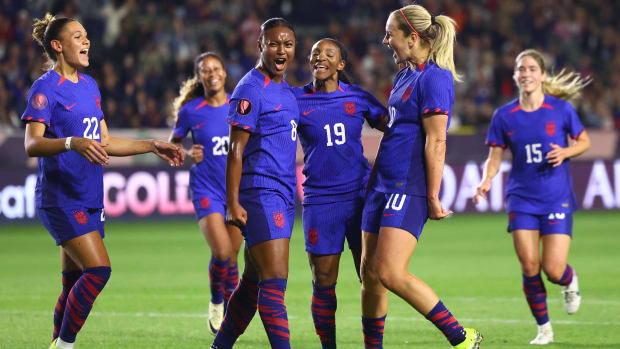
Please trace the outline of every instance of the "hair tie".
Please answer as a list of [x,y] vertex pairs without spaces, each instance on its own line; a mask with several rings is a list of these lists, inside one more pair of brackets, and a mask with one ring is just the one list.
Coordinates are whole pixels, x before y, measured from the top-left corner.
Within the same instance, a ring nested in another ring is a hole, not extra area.
[[421,38],[426,41],[429,41],[429,38],[426,37],[421,35],[412,25],[407,18],[405,14],[403,8],[399,9],[400,12],[403,17],[411,30],[415,33]]
[[435,15],[431,15],[431,25],[434,25],[438,23],[435,21],[436,16],[435,18]]

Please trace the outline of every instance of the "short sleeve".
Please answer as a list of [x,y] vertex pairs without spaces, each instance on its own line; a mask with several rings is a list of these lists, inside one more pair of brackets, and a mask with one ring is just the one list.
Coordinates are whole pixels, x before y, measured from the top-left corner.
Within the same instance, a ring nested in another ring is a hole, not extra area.
[[454,102],[454,86],[451,72],[439,70],[441,71],[433,71],[426,74],[422,75],[420,79],[419,92],[420,99],[419,103],[421,115],[430,114],[428,113],[449,115]]
[[41,80],[34,81],[34,83],[28,93],[28,102],[25,110],[21,118],[22,121],[26,123],[31,121],[43,123],[49,126],[52,115],[53,104],[52,93],[44,84]]
[[261,96],[256,87],[249,84],[243,84],[235,88],[230,100],[227,122],[231,125],[251,132],[255,132],[258,122],[258,118],[260,114],[261,104]]
[[173,136],[175,140],[180,140],[186,137],[190,129],[189,124],[189,119],[188,121],[189,116],[187,113],[186,108],[181,107],[178,113],[178,117],[173,130]]
[[368,122],[371,127],[375,128],[386,118],[387,114],[387,110],[383,104],[373,95],[366,91],[362,90],[360,92],[362,98],[367,105],[367,109],[364,114],[364,117]]
[[496,147],[497,146],[502,148],[506,148],[506,144],[500,115],[498,111],[496,110],[491,121],[487,134],[486,141],[485,139],[485,144],[492,147]]
[[577,114],[574,108],[568,103],[566,103],[567,107],[566,120],[567,129],[566,132],[569,133],[571,138],[577,139],[584,129],[584,127]]

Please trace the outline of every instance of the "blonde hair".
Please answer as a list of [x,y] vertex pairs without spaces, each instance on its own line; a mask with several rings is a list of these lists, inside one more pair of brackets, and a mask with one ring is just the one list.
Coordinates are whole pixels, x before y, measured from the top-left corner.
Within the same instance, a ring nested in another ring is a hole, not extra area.
[[192,100],[202,96],[204,92],[202,84],[198,77],[199,75],[200,65],[205,58],[211,57],[217,59],[224,69],[224,63],[222,58],[215,52],[204,52],[195,58],[194,63],[194,76],[184,81],[181,85],[178,97],[174,99],[172,106],[172,111],[175,122],[178,120],[178,114],[182,106]]
[[[592,80],[590,76],[584,78],[578,73],[564,68],[557,74],[547,73],[547,77],[542,82],[542,89],[544,94],[550,95],[564,100],[571,101],[578,100],[581,96],[581,92],[585,86],[591,83]],[[526,56],[533,58],[537,63],[544,74],[547,70],[545,60],[542,53],[534,49],[527,49],[518,54],[515,60],[515,65]]]
[[75,21],[73,18],[61,17],[54,17],[51,13],[47,13],[42,19],[35,19],[33,23],[33,29],[32,36],[35,41],[44,49],[47,60],[45,64],[45,69],[47,70],[51,69],[57,60],[58,56],[57,52],[52,48],[51,43],[52,40],[58,40],[61,32],[65,25],[70,22]]
[[461,75],[456,72],[453,55],[453,50],[456,39],[456,22],[450,17],[443,15],[433,16],[423,7],[419,5],[409,5],[394,11],[391,14],[398,24],[398,28],[408,35],[412,32],[412,27],[424,41],[428,42],[430,46],[429,56],[428,60],[435,62],[439,67],[450,71],[455,81],[462,81]]

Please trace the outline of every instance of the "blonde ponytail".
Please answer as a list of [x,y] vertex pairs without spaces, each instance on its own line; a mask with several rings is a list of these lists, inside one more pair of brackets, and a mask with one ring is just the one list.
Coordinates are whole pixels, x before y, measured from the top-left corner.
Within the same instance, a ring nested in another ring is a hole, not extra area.
[[[583,77],[578,73],[564,69],[563,69],[557,74],[547,73],[547,77],[542,82],[542,89],[544,94],[549,95],[568,101],[575,101],[581,97],[581,91],[592,81],[590,77]],[[547,70],[545,60],[542,53],[533,49],[526,49],[518,55],[514,63],[518,63],[523,57],[528,56],[533,58],[537,63],[543,73]]]
[[430,50],[428,60],[435,62],[439,67],[450,71],[455,81],[462,81],[462,76],[457,73],[454,62],[453,53],[456,40],[456,22],[451,18],[445,15],[441,15],[434,17],[423,7],[419,5],[409,5],[394,11],[390,14],[394,17],[398,24],[398,28],[402,30],[408,35],[412,32],[411,24],[420,37],[430,45]]
[[203,90],[202,85],[197,77],[193,75],[193,77],[186,80],[182,83],[178,97],[174,99],[173,104],[173,113],[175,124],[178,119],[178,113],[182,106],[190,101],[203,95]]

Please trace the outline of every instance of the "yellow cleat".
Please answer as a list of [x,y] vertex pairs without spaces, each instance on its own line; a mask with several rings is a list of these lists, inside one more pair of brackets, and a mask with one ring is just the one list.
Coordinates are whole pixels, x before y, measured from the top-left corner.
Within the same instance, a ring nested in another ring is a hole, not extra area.
[[57,339],[54,339],[51,343],[49,347],[47,348],[49,349],[51,349],[60,348],[56,346]]
[[482,342],[483,338],[482,334],[478,331],[472,328],[465,328],[466,336],[465,340],[459,344],[453,347],[453,349],[476,349],[480,348],[480,343]]

